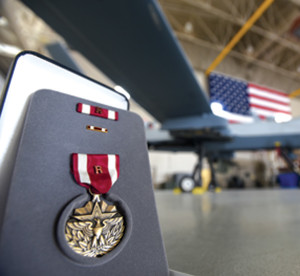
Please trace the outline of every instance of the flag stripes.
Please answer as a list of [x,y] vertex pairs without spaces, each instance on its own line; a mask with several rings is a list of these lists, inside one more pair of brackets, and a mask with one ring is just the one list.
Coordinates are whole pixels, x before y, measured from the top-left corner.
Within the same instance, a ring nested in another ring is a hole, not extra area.
[[280,117],[283,120],[288,120],[292,118],[291,113],[290,100],[287,94],[282,92],[255,84],[240,80],[220,74],[211,73],[208,80],[210,92],[210,99],[211,103],[218,103],[222,105],[222,111],[219,115],[231,121],[238,122],[253,122],[253,117],[266,118],[271,118],[275,119]]

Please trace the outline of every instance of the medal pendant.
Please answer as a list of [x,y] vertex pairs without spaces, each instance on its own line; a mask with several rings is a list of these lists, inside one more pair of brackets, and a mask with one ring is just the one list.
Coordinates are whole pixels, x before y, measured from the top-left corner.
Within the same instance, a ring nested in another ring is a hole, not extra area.
[[94,194],[92,201],[88,201],[85,206],[74,210],[73,214],[67,221],[65,227],[65,237],[68,244],[71,249],[78,254],[88,257],[100,257],[106,254],[115,248],[119,243],[123,236],[125,228],[123,216],[119,213],[115,205],[110,205],[102,199],[100,199],[100,194]]

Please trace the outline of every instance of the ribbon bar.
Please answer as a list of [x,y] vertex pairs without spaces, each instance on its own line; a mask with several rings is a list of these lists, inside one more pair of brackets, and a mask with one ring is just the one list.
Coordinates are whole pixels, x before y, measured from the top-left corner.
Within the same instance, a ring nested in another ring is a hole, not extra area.
[[79,185],[91,190],[92,193],[97,194],[103,194],[107,193],[117,180],[119,176],[119,155],[107,154],[89,154],[73,153],[71,159],[72,157],[72,172],[76,181]]
[[90,115],[99,117],[103,118],[117,121],[118,119],[118,112],[111,110],[106,109],[96,106],[92,106],[87,104],[79,103],[77,105],[77,112]]

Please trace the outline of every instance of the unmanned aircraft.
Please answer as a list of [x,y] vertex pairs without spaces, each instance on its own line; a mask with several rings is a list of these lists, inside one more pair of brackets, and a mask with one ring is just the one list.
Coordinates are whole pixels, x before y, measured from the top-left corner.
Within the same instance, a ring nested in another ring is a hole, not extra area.
[[199,160],[193,172],[193,178],[199,177],[202,166],[202,158],[207,157],[212,168],[213,157],[239,150],[273,149],[278,141],[282,147],[296,148],[300,147],[300,140],[299,119],[280,124],[269,122],[257,122],[245,125],[229,125],[226,120],[217,116],[213,113],[208,99],[198,82],[188,61],[157,2],[153,0],[109,1],[95,1],[84,3],[78,0],[68,0],[64,1],[52,0],[37,1],[29,0],[22,1],[65,39],[70,46],[80,52],[116,83],[121,84],[141,106],[160,122],[161,126],[160,130],[147,131],[148,142],[150,147],[157,150],[180,151],[191,151],[198,154]]

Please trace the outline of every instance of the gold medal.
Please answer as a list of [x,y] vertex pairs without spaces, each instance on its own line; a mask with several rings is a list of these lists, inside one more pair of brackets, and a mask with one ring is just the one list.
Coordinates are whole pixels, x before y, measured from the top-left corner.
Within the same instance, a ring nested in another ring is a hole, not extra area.
[[70,248],[78,254],[87,257],[100,257],[106,254],[112,250],[118,245],[122,238],[125,230],[124,219],[115,205],[109,204],[99,195],[107,193],[117,180],[119,176],[119,156],[112,154],[90,154],[72,153],[72,172],[76,181],[79,185],[88,189],[93,197],[92,200],[87,202],[83,207],[75,209],[72,214],[66,222],[65,227],[65,238]]
[[115,205],[110,205],[102,199],[100,199],[100,194],[93,194],[93,198],[92,201],[88,201],[85,206],[74,210],[73,214],[67,221],[65,227],[65,237],[70,248],[78,254],[88,257],[101,257],[115,248],[119,243],[123,236],[125,228],[123,216],[119,213]]

